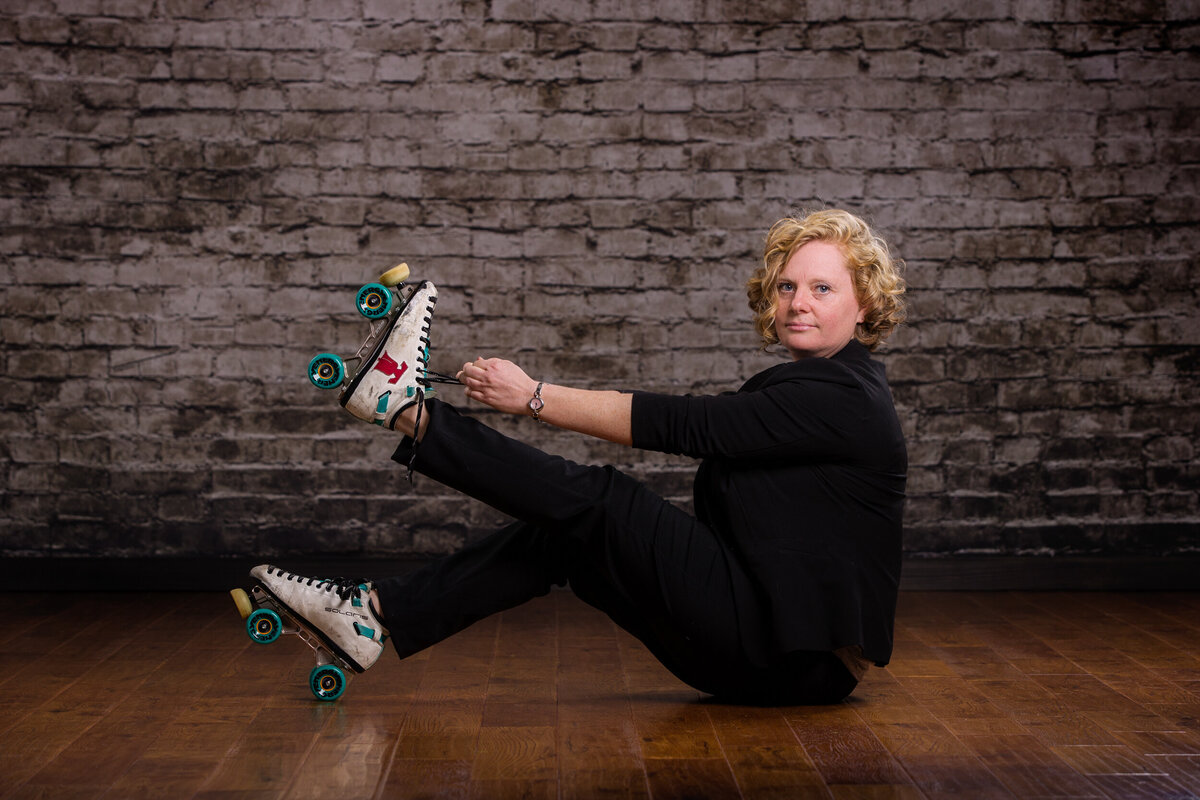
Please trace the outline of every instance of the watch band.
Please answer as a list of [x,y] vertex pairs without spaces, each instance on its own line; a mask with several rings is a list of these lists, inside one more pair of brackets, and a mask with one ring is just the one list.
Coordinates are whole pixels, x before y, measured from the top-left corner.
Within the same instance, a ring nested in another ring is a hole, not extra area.
[[542,391],[544,386],[544,382],[539,382],[533,396],[529,402],[528,406],[532,412],[532,415],[535,421],[541,422],[540,413],[544,407],[544,402],[541,396]]

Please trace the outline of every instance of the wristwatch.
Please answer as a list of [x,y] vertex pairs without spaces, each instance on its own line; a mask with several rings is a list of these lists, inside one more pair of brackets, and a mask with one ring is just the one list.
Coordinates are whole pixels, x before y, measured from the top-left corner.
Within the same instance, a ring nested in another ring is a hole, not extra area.
[[544,401],[542,400],[541,393],[544,386],[544,382],[539,382],[537,386],[534,394],[528,404],[535,421],[541,422],[540,417],[540,413],[544,406]]

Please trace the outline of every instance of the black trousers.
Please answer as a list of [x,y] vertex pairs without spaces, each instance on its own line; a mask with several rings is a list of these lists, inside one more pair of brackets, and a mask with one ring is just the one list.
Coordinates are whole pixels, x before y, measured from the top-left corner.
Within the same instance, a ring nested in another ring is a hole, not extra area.
[[[857,681],[834,654],[825,652],[778,653],[772,649],[767,622],[770,611],[732,549],[710,528],[613,467],[584,466],[544,452],[506,436],[434,399],[424,407],[431,420],[412,466],[418,472],[484,502],[518,520],[485,539],[403,576],[375,581],[393,644],[401,658],[412,655],[488,616],[547,593],[553,587],[568,584],[580,599],[600,610],[641,641],[675,675],[698,690],[732,702],[763,704],[814,704],[842,701],[854,688]],[[408,464],[414,443],[406,437],[393,458]]]

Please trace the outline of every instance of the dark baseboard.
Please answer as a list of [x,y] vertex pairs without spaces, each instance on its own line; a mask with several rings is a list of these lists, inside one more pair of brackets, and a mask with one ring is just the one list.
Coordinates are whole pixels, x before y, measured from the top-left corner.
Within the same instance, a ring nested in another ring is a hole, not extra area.
[[[160,592],[177,591],[198,592],[227,590],[250,585],[249,570],[264,560],[245,558],[168,557],[148,558],[32,557],[0,559],[0,591],[115,591]],[[283,558],[270,562],[302,575],[326,577],[373,578],[403,574],[424,563],[419,559],[380,559],[374,560],[332,557],[324,559],[304,558]]]
[[[1200,591],[1200,555],[1158,557],[976,557],[906,558],[900,589],[907,591]],[[261,560],[236,558],[174,557],[146,558],[20,557],[0,559],[0,591],[217,591],[247,585],[249,569]],[[422,559],[311,558],[277,558],[278,565],[300,574],[327,577],[374,578],[403,574],[424,563]]]
[[975,557],[909,558],[904,561],[901,589],[908,591],[1200,591],[1200,557],[1185,555],[1156,557],[1134,556],[1040,557]]

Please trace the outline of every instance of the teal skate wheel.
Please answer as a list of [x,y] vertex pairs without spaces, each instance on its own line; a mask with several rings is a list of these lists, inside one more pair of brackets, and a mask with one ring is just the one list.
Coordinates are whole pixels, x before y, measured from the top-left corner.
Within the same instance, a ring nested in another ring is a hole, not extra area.
[[356,304],[360,314],[369,319],[373,320],[383,318],[392,309],[393,297],[391,291],[380,283],[369,283],[359,289],[356,299]]
[[253,641],[263,644],[270,644],[281,636],[283,626],[280,616],[274,611],[270,609],[260,608],[252,613],[248,618],[246,624],[247,633]]
[[315,667],[311,672],[309,680],[310,688],[316,699],[324,701],[332,701],[338,699],[345,691],[347,684],[347,679],[343,671],[335,665],[327,664]]
[[345,367],[341,358],[331,353],[320,353],[309,362],[308,373],[310,382],[315,386],[322,389],[335,389],[341,385],[345,376]]

